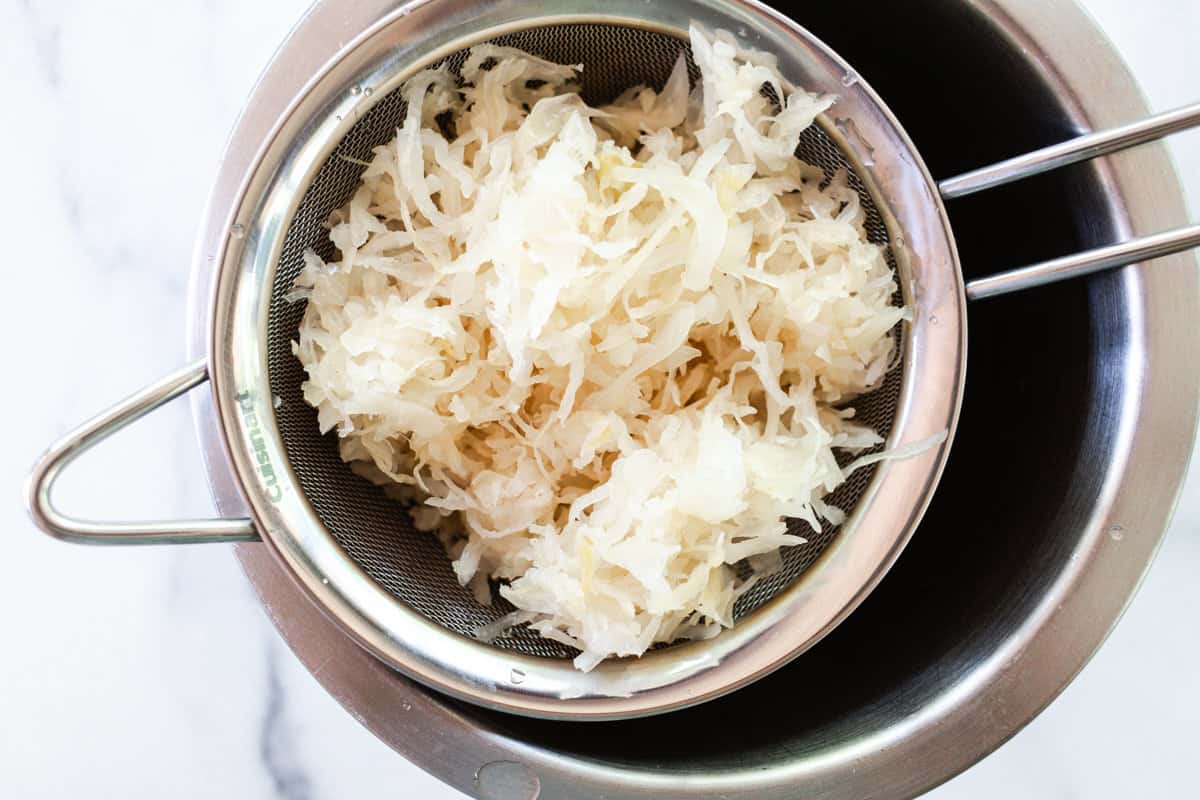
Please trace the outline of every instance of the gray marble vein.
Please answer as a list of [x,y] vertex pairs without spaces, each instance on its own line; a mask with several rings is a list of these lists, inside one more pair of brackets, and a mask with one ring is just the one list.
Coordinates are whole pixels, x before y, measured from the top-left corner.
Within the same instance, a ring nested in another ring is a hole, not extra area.
[[295,758],[296,744],[289,726],[288,711],[288,700],[281,678],[279,659],[281,646],[273,637],[268,642],[266,653],[266,673],[265,706],[259,732],[259,756],[278,800],[310,800],[314,797],[311,780],[304,765]]
[[52,91],[58,91],[62,81],[61,68],[61,27],[41,14],[42,5],[33,0],[22,0],[20,5],[36,52],[39,71],[45,81]]

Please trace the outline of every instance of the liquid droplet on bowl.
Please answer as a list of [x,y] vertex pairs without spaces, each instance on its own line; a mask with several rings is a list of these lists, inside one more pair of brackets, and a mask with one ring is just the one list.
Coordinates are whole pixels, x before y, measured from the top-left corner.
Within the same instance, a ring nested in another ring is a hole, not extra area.
[[483,764],[475,773],[475,783],[482,800],[538,800],[540,793],[540,780],[528,766],[514,761],[499,760]]
[[230,231],[231,236],[235,239],[243,239],[247,230],[243,224],[237,223],[231,226]]
[[355,96],[361,95],[363,89],[359,86],[355,86],[351,88],[350,93]]
[[851,71],[844,74],[841,79],[841,82],[843,86],[848,88],[856,84],[860,79],[858,75],[852,71]]
[[511,670],[510,677],[511,684],[520,684],[524,682],[526,675],[523,671],[515,668]]
[[1125,536],[1125,529],[1119,524],[1110,527],[1108,531],[1110,537],[1115,541],[1121,541]]
[[875,149],[862,135],[853,119],[847,118],[837,118],[834,122],[835,127],[843,134],[859,157],[864,167],[875,165],[874,155]]
[[364,96],[368,96],[368,97],[372,95],[374,91],[372,87],[364,87],[363,92]]

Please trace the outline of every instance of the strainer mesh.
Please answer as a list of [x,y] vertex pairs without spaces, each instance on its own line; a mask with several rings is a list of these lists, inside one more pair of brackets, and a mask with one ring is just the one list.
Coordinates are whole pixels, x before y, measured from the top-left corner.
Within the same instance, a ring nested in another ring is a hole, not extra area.
[[[300,488],[331,535],[371,578],[402,602],[443,627],[467,636],[513,609],[499,597],[491,608],[480,605],[458,584],[444,550],[432,535],[415,530],[403,508],[373,485],[353,474],[338,456],[335,435],[319,436],[316,412],[303,401],[301,386],[306,374],[290,350],[306,305],[285,299],[303,265],[302,254],[309,248],[328,261],[336,256],[324,223],[332,212],[348,201],[358,183],[362,160],[393,137],[406,109],[400,91],[394,90],[379,99],[348,132],[321,167],[293,215],[276,269],[268,318],[268,378],[277,399],[276,419],[288,460]],[[536,28],[498,38],[495,43],[517,47],[555,62],[587,64],[582,76],[584,98],[595,105],[606,102],[630,86],[642,83],[661,88],[685,42],[668,35],[636,28],[601,24],[570,24]],[[828,525],[816,533],[803,522],[793,521],[789,527],[809,542],[783,551],[783,569],[759,583],[739,601],[735,611],[737,618],[755,610],[803,574],[835,537],[839,528]],[[887,245],[889,235],[874,203],[836,144],[816,125],[804,135],[796,155],[830,174],[845,167],[867,213],[867,228],[871,241]],[[903,378],[897,367],[879,389],[854,403],[858,418],[885,436],[889,433]],[[546,657],[572,658],[576,651],[520,628],[494,646]],[[872,479],[873,469],[860,470],[832,495],[831,503],[849,512]],[[461,51],[446,61],[456,70],[466,56]]]

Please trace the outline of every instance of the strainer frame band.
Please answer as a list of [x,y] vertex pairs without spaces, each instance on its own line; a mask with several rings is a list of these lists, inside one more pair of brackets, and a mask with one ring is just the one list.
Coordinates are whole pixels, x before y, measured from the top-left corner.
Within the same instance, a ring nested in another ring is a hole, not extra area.
[[[924,510],[947,456],[961,398],[965,351],[965,301],[953,240],[935,184],[899,125],[864,82],[842,83],[851,68],[794,23],[755,3],[712,0],[667,4],[612,0],[598,18],[589,2],[535,3],[524,0],[448,2],[429,0],[399,8],[346,46],[294,99],[260,150],[227,220],[210,307],[214,407],[231,465],[263,539],[308,596],[357,641],[392,667],[437,689],[497,709],[538,716],[591,719],[637,716],[680,708],[732,690],[782,665],[821,638],[862,600],[898,555]],[[906,298],[916,310],[904,347],[906,380],[890,445],[901,445],[943,433],[950,434],[942,444],[908,461],[883,463],[866,495],[866,513],[858,513],[804,579],[714,641],[680,645],[629,663],[605,663],[585,675],[565,663],[500,651],[450,633],[397,602],[369,578],[332,539],[297,488],[274,418],[265,354],[266,306],[280,244],[299,197],[334,144],[370,100],[350,87],[371,85],[379,98],[416,69],[464,47],[521,27],[584,22],[631,25],[682,35],[693,18],[710,28],[752,32],[747,45],[780,53],[785,75],[809,89],[843,95],[838,107],[854,117],[862,142],[838,142],[855,159],[889,226]],[[904,158],[871,161],[868,142],[885,142],[879,151],[905,154]]]

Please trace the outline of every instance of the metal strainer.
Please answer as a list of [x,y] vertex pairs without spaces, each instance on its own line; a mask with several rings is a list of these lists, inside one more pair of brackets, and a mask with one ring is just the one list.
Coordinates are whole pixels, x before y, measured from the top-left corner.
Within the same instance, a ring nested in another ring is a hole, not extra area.
[[[914,320],[897,331],[902,359],[879,389],[853,403],[859,415],[899,447],[955,428],[965,368],[965,298],[1009,291],[1200,244],[1198,227],[992,277],[964,289],[942,199],[1142,141],[1200,120],[1200,107],[1097,135],[936,186],[894,117],[849,66],[794,23],[753,2],[723,0],[570,2],[428,0],[408,4],[352,40],[293,103],[263,147],[231,215],[211,310],[210,360],[168,377],[67,437],[42,459],[30,484],[30,511],[47,532],[69,540],[105,543],[239,541],[263,538],[317,604],[374,654],[414,678],[468,700],[519,713],[586,719],[634,716],[679,708],[730,691],[782,665],[815,643],[857,605],[887,570],[911,534],[931,496],[949,449],[949,441],[912,458],[857,472],[831,499],[849,515],[842,527],[802,532],[810,543],[784,551],[784,568],[742,598],[735,611],[737,626],[712,640],[664,646],[637,660],[609,661],[587,675],[572,668],[573,650],[520,629],[488,646],[471,638],[474,631],[512,609],[503,602],[484,608],[459,586],[438,541],[411,528],[404,510],[342,464],[333,438],[319,436],[315,412],[301,399],[302,368],[290,351],[305,306],[285,300],[309,248],[328,259],[334,256],[323,222],[352,195],[370,149],[391,139],[405,109],[398,87],[414,71],[437,63],[462,64],[466,48],[487,41],[511,45],[554,61],[584,64],[583,91],[588,102],[601,104],[635,83],[662,86],[685,42],[689,22],[733,32],[749,47],[776,53],[785,78],[810,90],[837,94],[840,100],[805,136],[796,155],[827,173],[846,168],[867,212],[869,236],[888,248],[902,287],[895,300],[915,308]],[[82,523],[59,515],[49,503],[49,489],[60,469],[83,449],[209,377],[229,456],[255,519],[133,525]]]

